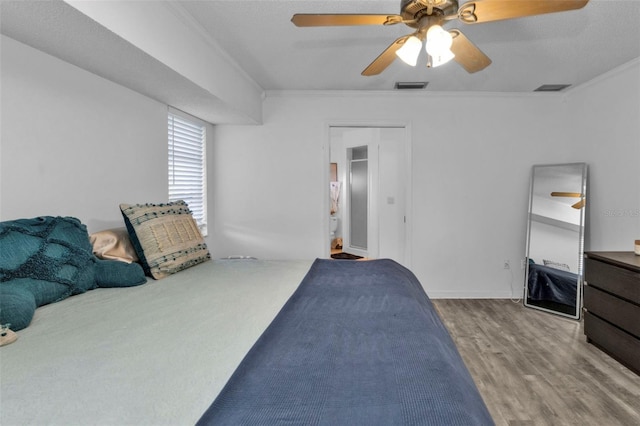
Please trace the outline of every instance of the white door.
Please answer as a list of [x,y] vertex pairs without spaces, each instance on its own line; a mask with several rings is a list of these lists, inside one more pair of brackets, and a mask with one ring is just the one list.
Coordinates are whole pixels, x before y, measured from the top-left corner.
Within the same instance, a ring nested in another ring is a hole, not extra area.
[[408,186],[408,168],[407,164],[405,128],[381,128],[380,133],[378,156],[377,184],[378,200],[377,210],[378,218],[378,258],[391,258],[405,265],[406,261],[405,247],[406,243],[406,206]]
[[[390,258],[406,265],[407,252],[406,215],[408,184],[408,165],[406,130],[401,127],[375,128],[351,127],[331,127],[331,161],[338,164],[338,174],[343,189],[339,204],[339,233],[343,239],[343,251],[371,258]],[[362,186],[366,186],[366,211],[362,211]],[[361,179],[363,170],[366,170],[366,182]],[[366,228],[366,236],[362,236],[363,223]],[[366,159],[362,157],[363,147],[366,152]]]

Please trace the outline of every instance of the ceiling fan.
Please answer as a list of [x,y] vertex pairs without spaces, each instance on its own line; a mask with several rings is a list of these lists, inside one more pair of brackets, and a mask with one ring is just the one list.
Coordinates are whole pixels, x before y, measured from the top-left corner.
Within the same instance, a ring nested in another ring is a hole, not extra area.
[[491,60],[458,29],[443,30],[442,25],[456,19],[466,24],[474,24],[565,11],[582,8],[589,0],[480,0],[467,2],[458,7],[458,0],[401,0],[401,11],[399,15],[368,14],[295,14],[291,20],[298,27],[378,25],[392,25],[402,23],[416,30],[412,33],[398,38],[384,51],[361,73],[365,76],[378,75],[387,68],[397,56],[414,67],[423,42],[429,57],[427,66],[439,66],[453,59],[469,73],[480,71],[491,64]]
[[553,191],[555,192],[551,192],[551,196],[554,197],[562,197],[577,198],[581,198],[580,201],[579,201],[574,204],[570,206],[575,209],[580,209],[584,207],[585,206],[585,202],[586,200],[582,193],[570,192],[557,192]]

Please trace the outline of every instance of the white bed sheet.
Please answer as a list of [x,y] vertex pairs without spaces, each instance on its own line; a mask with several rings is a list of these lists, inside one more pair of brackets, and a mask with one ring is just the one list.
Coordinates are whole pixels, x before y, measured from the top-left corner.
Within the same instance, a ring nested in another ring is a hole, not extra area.
[[142,286],[122,289],[97,289],[38,309],[30,326],[19,332],[19,339],[13,344],[0,348],[0,425],[193,425],[215,398],[244,356],[298,286],[313,261],[214,260],[194,267],[159,281],[150,280]]

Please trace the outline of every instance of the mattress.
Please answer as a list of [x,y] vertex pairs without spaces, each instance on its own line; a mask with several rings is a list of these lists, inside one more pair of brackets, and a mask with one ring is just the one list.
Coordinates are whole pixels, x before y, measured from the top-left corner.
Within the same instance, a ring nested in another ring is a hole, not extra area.
[[142,286],[130,288],[98,289],[38,308],[30,326],[19,332],[19,340],[0,349],[0,425],[193,425],[220,391],[249,349],[267,327],[297,287],[313,261],[212,260],[158,281],[151,280]]

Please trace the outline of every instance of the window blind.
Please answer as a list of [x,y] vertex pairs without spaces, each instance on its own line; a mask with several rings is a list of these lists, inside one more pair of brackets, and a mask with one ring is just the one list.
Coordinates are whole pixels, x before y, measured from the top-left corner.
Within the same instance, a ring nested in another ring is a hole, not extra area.
[[206,139],[206,127],[195,120],[191,120],[176,114],[168,112],[168,151],[169,201],[184,200],[188,205],[203,235],[207,235],[206,186],[206,159],[205,155]]

